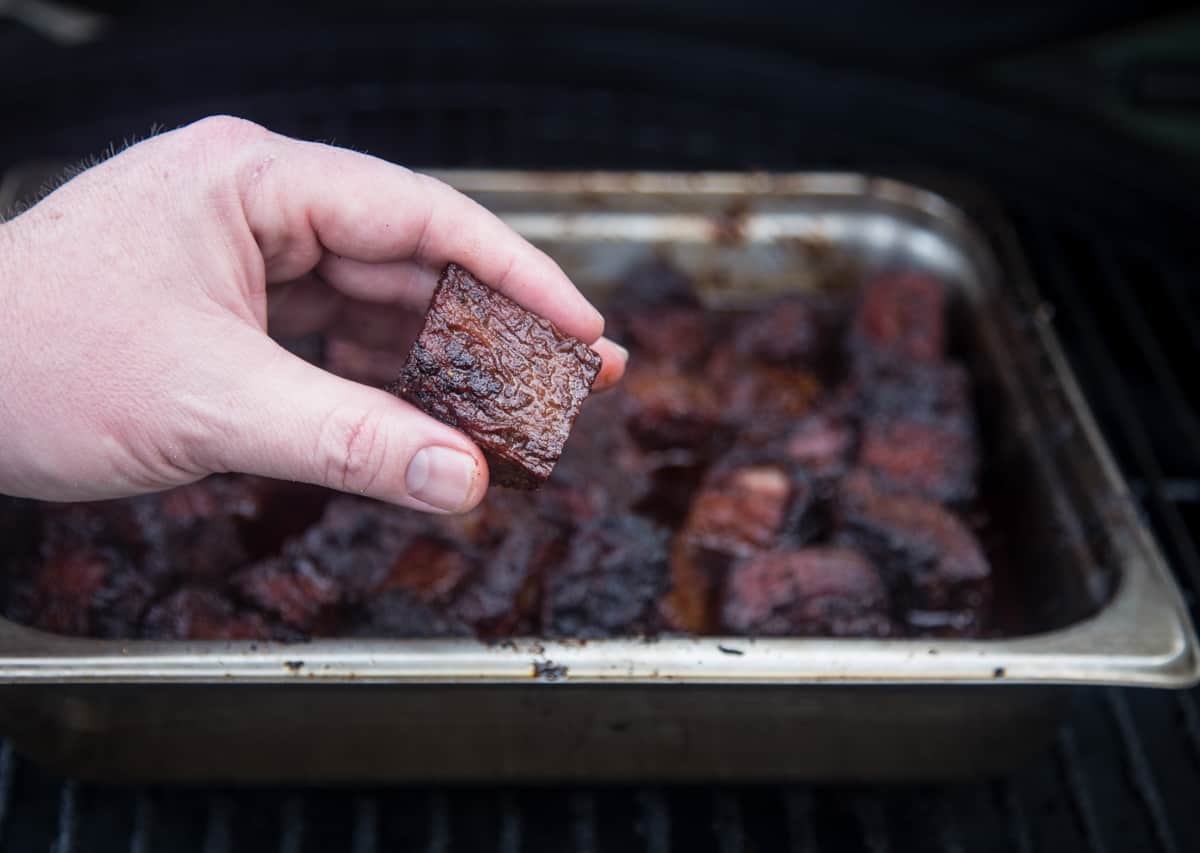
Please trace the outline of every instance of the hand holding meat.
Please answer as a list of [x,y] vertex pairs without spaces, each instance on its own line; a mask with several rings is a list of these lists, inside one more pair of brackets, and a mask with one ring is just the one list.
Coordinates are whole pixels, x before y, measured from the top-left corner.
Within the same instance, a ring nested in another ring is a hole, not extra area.
[[473,508],[488,487],[488,468],[482,453],[466,436],[386,392],[319,369],[268,338],[322,331],[356,363],[395,377],[398,359],[415,337],[441,268],[456,262],[517,303],[595,350],[604,362],[595,387],[613,383],[624,369],[624,354],[601,336],[604,321],[553,262],[476,204],[433,179],[355,152],[282,138],[247,121],[214,117],[139,144],[74,178],[0,231],[0,493],[56,500],[86,500],[150,492],[194,481],[214,472],[237,471],[318,484],[422,510],[456,512]]

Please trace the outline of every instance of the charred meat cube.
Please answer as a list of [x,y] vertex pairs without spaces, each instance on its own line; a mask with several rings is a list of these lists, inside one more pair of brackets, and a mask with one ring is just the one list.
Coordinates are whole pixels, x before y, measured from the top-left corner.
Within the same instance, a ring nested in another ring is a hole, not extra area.
[[771,546],[785,535],[802,535],[811,505],[812,494],[810,481],[798,467],[784,462],[757,459],[752,454],[743,462],[735,452],[730,459],[717,464],[696,496],[680,534],[694,544],[734,556],[744,556]]
[[825,389],[816,370],[801,363],[784,364],[746,358],[738,353],[734,343],[728,342],[716,348],[703,370],[705,383],[716,390],[721,402],[722,417],[742,428],[767,420],[794,419],[808,415]]
[[92,546],[58,552],[50,556],[34,568],[31,578],[20,585],[18,613],[33,626],[53,633],[104,638],[128,637],[135,632],[140,616],[154,594],[154,587],[130,559],[113,548]]
[[725,585],[721,619],[724,629],[731,632],[769,636],[887,636],[892,632],[887,589],[876,567],[859,552],[849,548],[813,547],[809,548],[765,552],[745,560],[732,569]]
[[419,514],[400,510],[366,499],[340,494],[329,502],[321,519],[302,535],[285,546],[282,556],[287,561],[307,561],[312,563],[320,574],[338,586],[346,604],[354,604],[363,600],[386,579],[397,556],[418,532],[427,528],[429,523]]
[[[952,611],[983,615],[990,598],[990,567],[974,534],[956,515],[933,501],[915,496],[890,494],[879,489],[865,472],[854,471],[842,481],[838,505],[839,541],[859,547],[874,560],[884,574],[905,616],[933,611]],[[971,629],[982,627],[980,618],[972,620]]]
[[656,604],[668,585],[667,562],[668,532],[635,515],[623,514],[599,519],[579,530],[571,540],[565,556],[548,571],[542,607],[542,628],[548,636],[594,638],[649,633],[657,628]]
[[930,275],[912,272],[894,272],[879,275],[865,285],[854,320],[851,338],[852,353],[857,367],[869,371],[879,365],[895,361],[933,362],[942,358],[945,352],[945,328],[946,292],[942,282]]
[[493,484],[526,489],[537,488],[548,478],[564,447],[570,431],[601,367],[601,358],[582,342],[559,332],[555,327],[479,281],[462,268],[451,263],[442,273],[424,326],[392,391],[441,421],[462,430],[478,444],[487,458]]
[[151,606],[142,622],[142,636],[149,639],[193,640],[239,640],[288,638],[288,634],[275,631],[261,614],[250,611],[238,610],[229,598],[214,590],[196,586],[182,588]]
[[353,627],[351,633],[355,636],[369,638],[431,638],[471,636],[470,627],[453,619],[418,600],[404,589],[394,588],[373,597],[362,605],[355,613],[351,623]]
[[826,341],[828,320],[809,297],[789,295],[748,314],[736,324],[733,333],[733,345],[740,358],[765,364],[786,367],[813,367],[823,352]]
[[247,568],[232,579],[233,588],[248,602],[258,609],[273,616],[285,625],[307,635],[330,635],[338,627],[341,615],[342,591],[340,585],[332,578],[322,573],[312,560],[301,555],[290,554],[262,561]]
[[534,631],[541,586],[546,567],[561,554],[562,541],[560,528],[549,524],[532,524],[512,531],[494,551],[481,560],[481,565],[468,583],[463,584],[441,611],[453,621],[471,626],[478,635],[491,638]]
[[[543,517],[574,526],[602,515],[626,509],[646,497],[652,487],[656,466],[648,454],[638,446],[623,422],[622,415],[628,405],[623,388],[618,387],[589,402],[581,413],[571,438],[555,470],[555,475],[539,495],[536,507]],[[521,506],[530,507],[523,496],[515,495]],[[493,500],[490,494],[484,501],[485,506]]]
[[878,484],[887,490],[920,496],[946,503],[960,503],[971,499],[975,493],[977,455],[973,433],[960,422],[941,420],[925,421],[912,417],[908,419],[869,421],[863,427],[859,463],[865,470],[870,472]]
[[722,421],[722,403],[712,383],[703,375],[684,372],[672,366],[640,364],[627,371],[623,384],[627,412],[626,423],[630,433],[644,449],[683,448],[705,450],[721,440],[725,431]]
[[737,371],[734,378],[725,385],[724,402],[730,415],[740,423],[751,423],[757,419],[800,418],[810,414],[822,390],[822,385],[814,373],[804,369],[753,365]]
[[773,547],[786,538],[800,540],[811,533],[812,488],[809,481],[797,467],[779,463],[758,462],[738,465],[720,462],[694,499],[686,521],[673,542],[670,555],[671,589],[661,605],[664,618],[672,628],[693,633],[705,633],[715,628],[715,597],[732,562]]
[[897,365],[884,371],[862,390],[862,429],[858,463],[875,477],[877,484],[889,490],[923,496],[950,503],[965,502],[974,496],[979,456],[976,425],[971,405],[969,379],[965,370],[958,364]]
[[237,517],[252,517],[259,511],[259,504],[254,495],[245,491],[243,482],[233,477],[214,476],[138,500],[135,505],[144,545],[146,571],[157,576],[174,576],[213,582],[247,563],[250,558],[242,539]]

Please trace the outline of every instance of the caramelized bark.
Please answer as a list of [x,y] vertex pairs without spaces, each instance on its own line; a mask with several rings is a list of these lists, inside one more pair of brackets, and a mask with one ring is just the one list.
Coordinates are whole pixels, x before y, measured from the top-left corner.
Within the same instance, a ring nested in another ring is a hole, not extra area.
[[578,531],[572,539],[565,557],[548,571],[542,611],[542,628],[548,636],[592,638],[646,634],[657,629],[656,603],[667,587],[667,550],[668,532],[635,515],[626,514],[601,518]]
[[479,281],[461,267],[451,264],[443,271],[422,330],[396,383],[389,389],[441,421],[465,432],[485,451],[494,484],[526,489],[537,488],[549,477],[600,368],[601,358],[582,342],[558,331],[555,327]]
[[918,623],[929,622],[928,612],[949,612],[965,615],[944,620],[946,626],[971,633],[982,628],[990,596],[990,568],[976,537],[958,517],[934,501],[914,496],[890,494],[879,489],[865,472],[855,471],[842,481],[838,505],[839,541],[860,547],[881,568],[896,596],[904,618]]

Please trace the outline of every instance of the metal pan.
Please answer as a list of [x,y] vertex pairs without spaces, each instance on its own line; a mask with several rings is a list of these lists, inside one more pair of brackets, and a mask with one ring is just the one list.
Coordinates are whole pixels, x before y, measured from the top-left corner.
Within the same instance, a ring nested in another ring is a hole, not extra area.
[[660,174],[554,174],[459,172],[442,176],[489,206],[558,259],[584,290],[599,296],[632,262],[659,253],[693,273],[713,304],[741,304],[791,288],[813,287],[841,274],[847,255],[859,269],[898,267],[933,271],[955,287],[955,344],[976,375],[989,464],[983,491],[992,495],[1003,636],[977,640],[748,639],[743,637],[573,642],[523,640],[493,645],[471,640],[321,640],[303,644],[118,642],[57,637],[0,621],[0,727],[32,758],[77,775],[108,778],[194,779],[921,778],[994,772],[1011,766],[1049,741],[1072,685],[1190,686],[1200,680],[1195,631],[1158,547],[1139,517],[1011,245],[990,246],[965,214],[937,195],[898,183],[856,175]]

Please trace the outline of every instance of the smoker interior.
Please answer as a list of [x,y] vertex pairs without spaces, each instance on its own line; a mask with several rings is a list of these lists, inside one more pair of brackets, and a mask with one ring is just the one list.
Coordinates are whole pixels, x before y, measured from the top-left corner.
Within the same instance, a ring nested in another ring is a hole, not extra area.
[[[1200,529],[1200,431],[1187,379],[1200,339],[1200,308],[1192,282],[1199,259],[1193,236],[1197,182],[1164,158],[1066,113],[981,93],[965,74],[940,74],[935,81],[800,61],[743,47],[715,51],[695,37],[547,26],[538,31],[551,50],[525,46],[521,33],[488,38],[488,20],[436,20],[342,36],[365,47],[336,63],[327,48],[330,20],[292,24],[284,39],[273,19],[251,34],[231,35],[227,22],[194,20],[182,28],[145,25],[165,63],[157,76],[130,73],[147,50],[126,36],[70,59],[22,32],[3,32],[9,62],[26,69],[48,52],[60,70],[6,93],[3,160],[76,158],[160,121],[168,125],[218,109],[248,115],[286,132],[343,142],[413,163],[534,168],[844,168],[902,175],[936,172],[981,185],[1002,202],[1093,408],[1193,607],[1200,579],[1195,530]],[[1076,692],[1052,746],[1021,770],[975,783],[908,786],[818,785],[569,786],[524,788],[473,786],[109,787],[41,770],[6,747],[0,753],[0,843],[17,851],[341,849],[654,851],[855,850],[1183,851],[1200,833],[1200,692],[1097,689]],[[230,57],[248,54],[251,42],[270,78],[233,58],[211,77],[193,71],[218,43]],[[469,44],[477,68],[438,68],[447,44]],[[551,82],[519,68],[534,57],[541,63],[573,59]],[[655,78],[666,67],[670,86]]]

